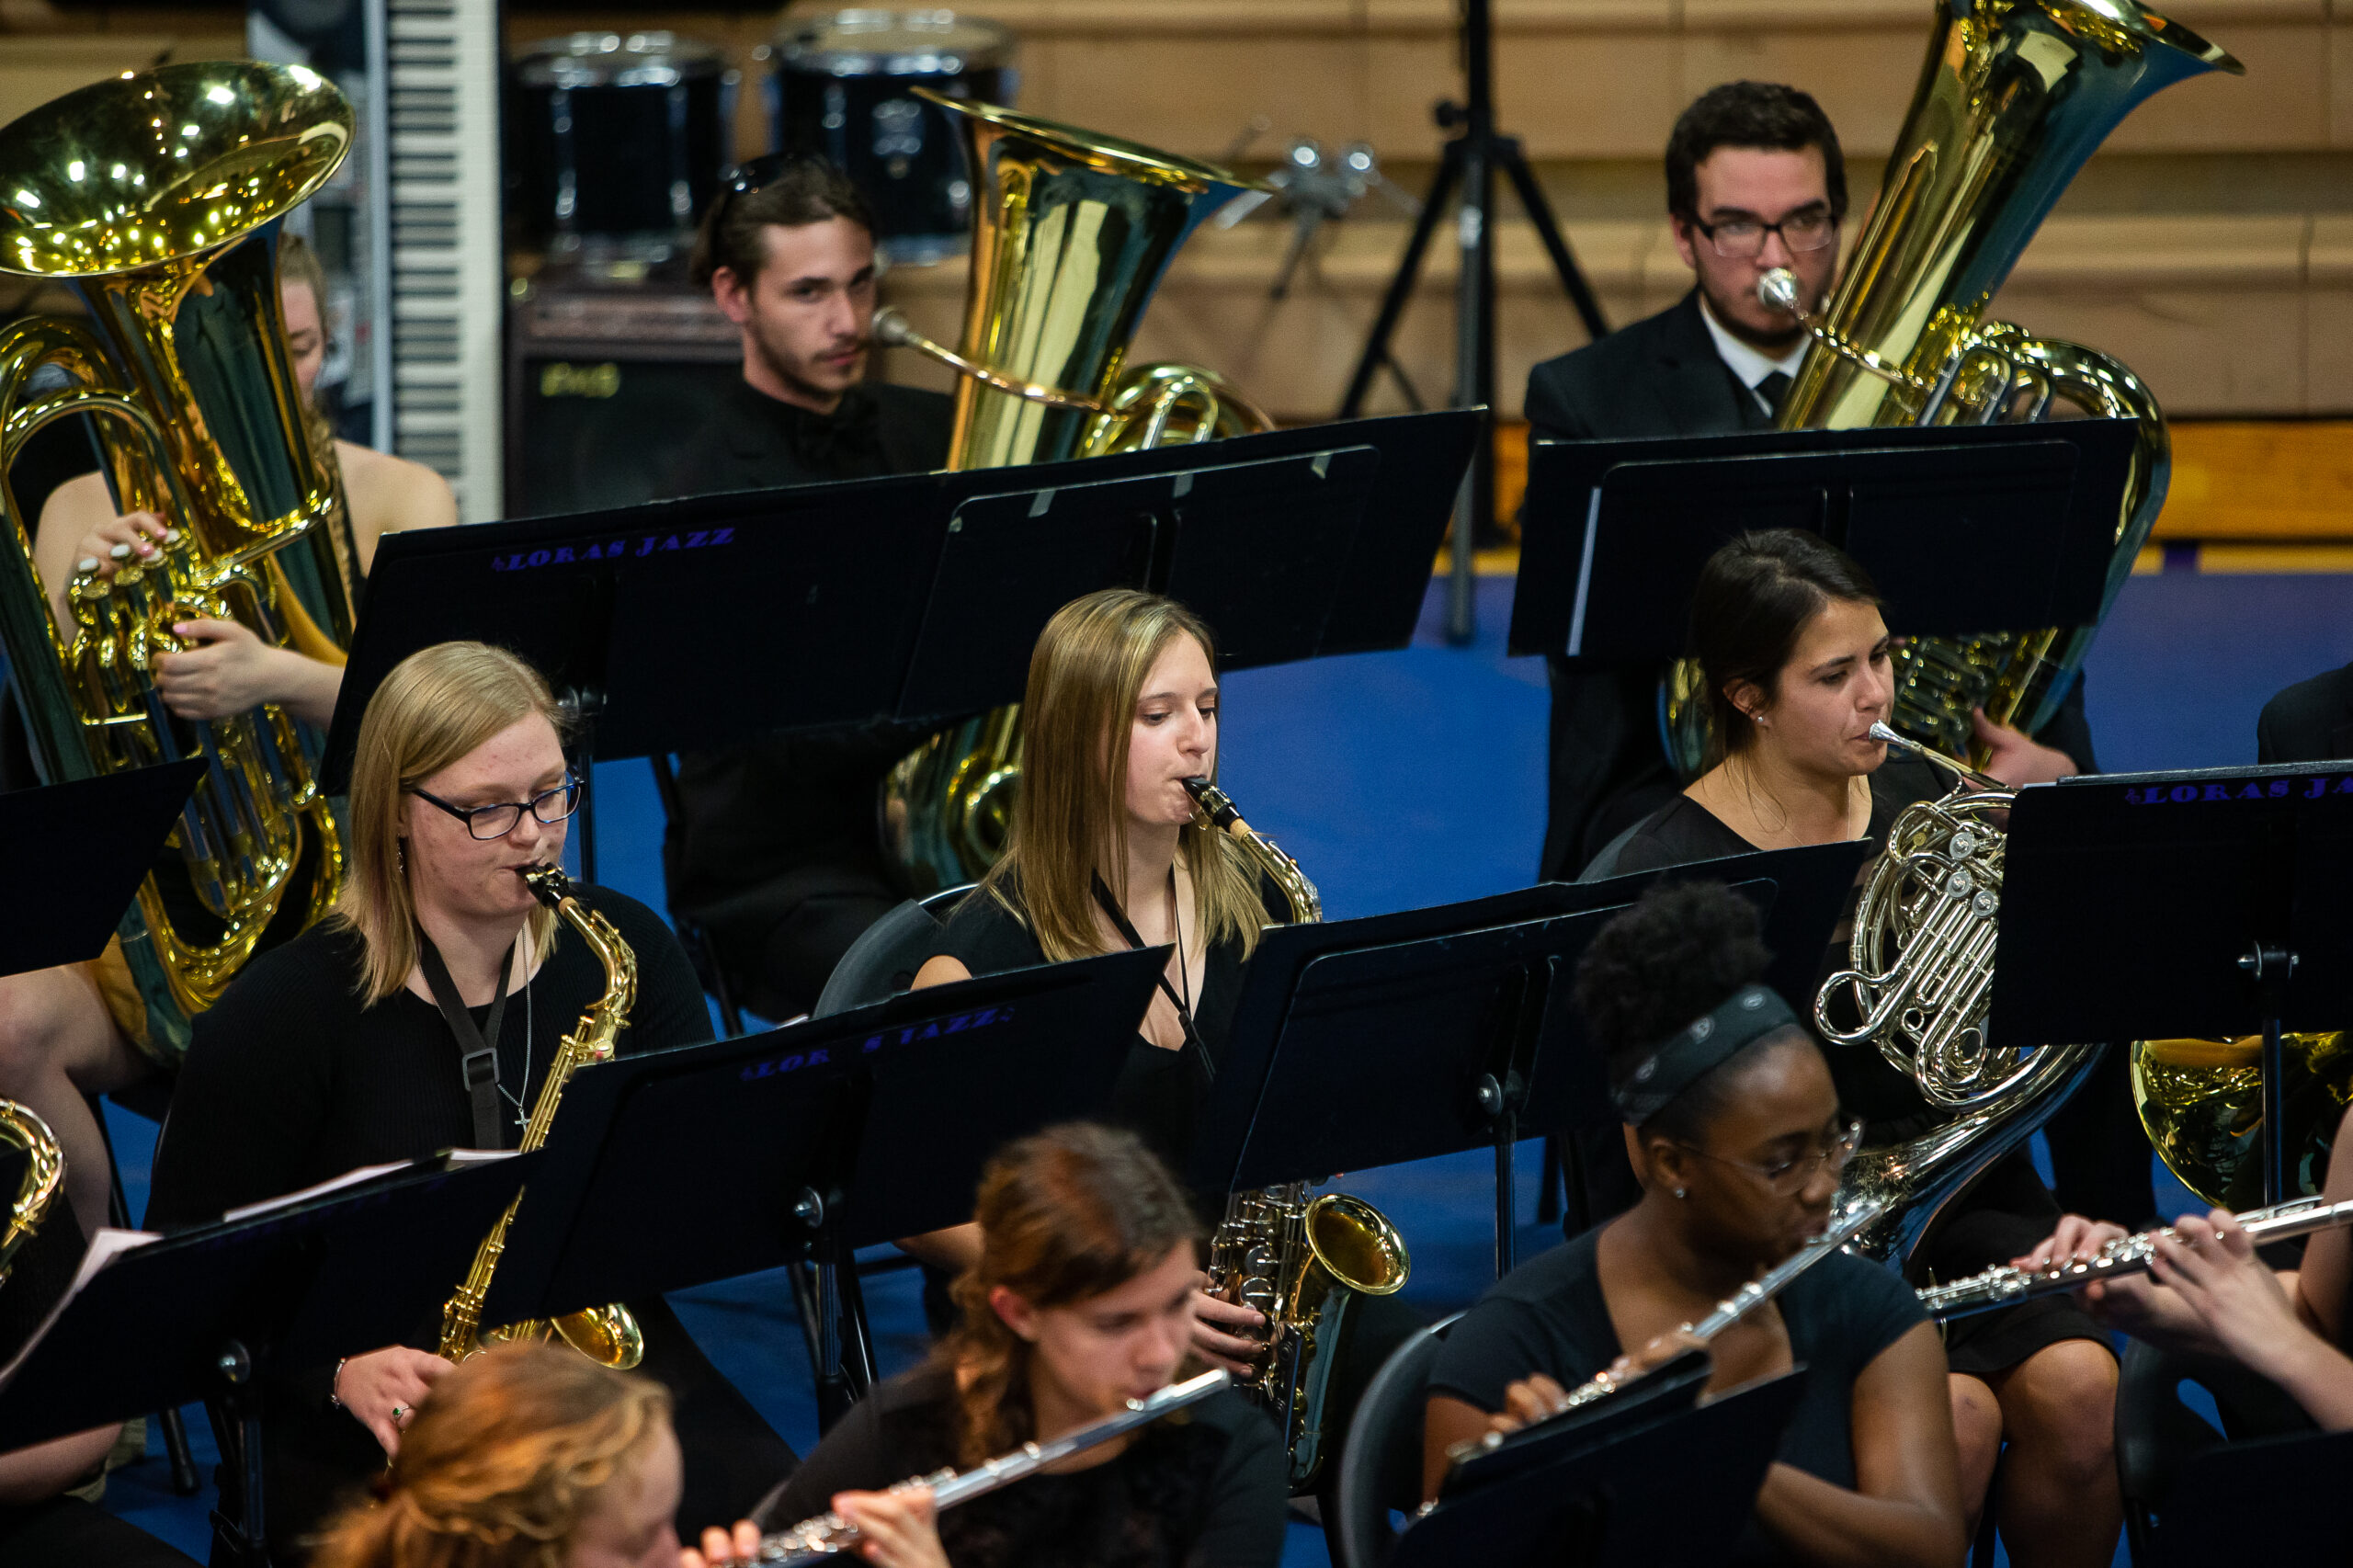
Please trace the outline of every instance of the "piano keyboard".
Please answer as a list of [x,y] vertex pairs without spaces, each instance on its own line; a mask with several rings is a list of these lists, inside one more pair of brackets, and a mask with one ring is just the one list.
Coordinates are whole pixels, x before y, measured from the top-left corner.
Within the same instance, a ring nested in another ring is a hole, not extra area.
[[500,57],[496,0],[387,0],[390,51],[390,190],[394,451],[438,471],[452,484],[462,522],[491,520],[504,515],[502,384],[504,287],[500,202]]

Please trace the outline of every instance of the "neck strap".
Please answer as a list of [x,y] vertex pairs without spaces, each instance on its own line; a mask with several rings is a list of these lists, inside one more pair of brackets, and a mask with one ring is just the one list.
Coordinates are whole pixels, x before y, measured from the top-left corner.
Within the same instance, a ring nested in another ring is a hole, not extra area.
[[498,967],[497,977],[485,1028],[478,1028],[458,992],[442,956],[419,926],[420,967],[434,998],[460,1047],[461,1075],[471,1100],[476,1146],[486,1150],[506,1147],[499,1105],[498,1068],[494,1051],[500,1035],[517,944],[511,943]]

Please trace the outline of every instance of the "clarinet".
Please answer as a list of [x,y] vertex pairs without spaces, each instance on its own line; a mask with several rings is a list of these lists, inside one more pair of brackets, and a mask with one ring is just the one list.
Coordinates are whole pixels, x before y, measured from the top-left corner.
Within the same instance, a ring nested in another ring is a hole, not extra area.
[[[1865,1199],[1834,1219],[1823,1234],[1756,1279],[1745,1284],[1696,1323],[1682,1327],[1703,1345],[1749,1317],[1806,1271],[1846,1246],[1859,1233],[1879,1219],[1887,1206],[1884,1199]],[[1620,1377],[1606,1368],[1569,1393],[1546,1420],[1592,1406],[1636,1384],[1650,1374],[1645,1369]],[[1506,1433],[1490,1432],[1454,1445],[1449,1451],[1449,1461],[1458,1464],[1475,1454],[1491,1451],[1506,1441]]]
[[[2145,1272],[2149,1268],[2159,1237],[2179,1238],[2172,1226],[2109,1241],[2092,1258],[2056,1260],[2037,1269],[2002,1265],[1949,1283],[1924,1288],[1917,1294],[1930,1316],[1943,1320],[2004,1307],[2046,1295],[2073,1290],[2098,1280]],[[2317,1197],[2245,1212],[2237,1221],[2256,1245],[2353,1223],[2353,1200],[2332,1204]]]
[[[1065,1459],[1147,1425],[1229,1386],[1228,1372],[1219,1369],[1163,1388],[1145,1399],[1127,1401],[1127,1408],[1043,1443],[1034,1441],[961,1473],[949,1468],[904,1481],[888,1489],[896,1494],[927,1486],[933,1493],[936,1510],[943,1511],[1017,1482]],[[787,1568],[825,1562],[853,1547],[861,1539],[858,1528],[831,1511],[765,1537],[754,1556],[722,1560],[712,1568],[747,1568],[753,1564]]]

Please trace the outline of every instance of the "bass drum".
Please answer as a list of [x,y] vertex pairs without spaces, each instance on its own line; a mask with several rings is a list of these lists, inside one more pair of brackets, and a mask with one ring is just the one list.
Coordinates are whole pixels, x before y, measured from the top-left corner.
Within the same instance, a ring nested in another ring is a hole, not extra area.
[[927,88],[950,97],[1009,107],[1017,88],[1014,34],[999,24],[943,10],[904,11],[842,10],[786,27],[772,44],[773,69],[769,83],[774,140],[779,150],[824,153],[845,171],[873,210],[881,247],[892,262],[923,264],[961,252],[967,247],[972,191],[960,130],[944,110],[913,97],[913,88]]
[[514,66],[510,96],[508,210],[525,239],[558,259],[583,253],[660,259],[681,246],[713,197],[730,157],[733,79],[717,48],[665,31],[627,34],[584,32],[544,40],[529,47]]

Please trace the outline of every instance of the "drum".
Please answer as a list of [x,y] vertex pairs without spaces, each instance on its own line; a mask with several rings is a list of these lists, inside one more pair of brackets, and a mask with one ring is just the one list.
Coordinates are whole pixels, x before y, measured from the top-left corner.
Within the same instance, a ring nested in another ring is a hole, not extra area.
[[771,107],[775,142],[780,150],[821,152],[843,168],[874,210],[880,244],[892,260],[921,263],[959,252],[967,243],[971,190],[960,131],[945,112],[911,96],[914,87],[1005,106],[1012,103],[1017,88],[1013,33],[997,24],[944,10],[904,11],[842,10],[786,27],[772,47]]
[[529,48],[513,68],[509,131],[509,208],[528,240],[561,252],[597,244],[665,250],[693,229],[731,160],[733,78],[718,49],[664,31],[626,34],[584,32],[542,41]]

